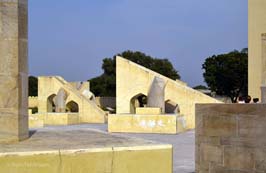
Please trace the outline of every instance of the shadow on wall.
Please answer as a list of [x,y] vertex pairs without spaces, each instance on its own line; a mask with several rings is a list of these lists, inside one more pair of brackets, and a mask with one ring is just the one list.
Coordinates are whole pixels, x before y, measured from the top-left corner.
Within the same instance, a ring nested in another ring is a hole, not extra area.
[[168,114],[180,113],[180,109],[177,103],[171,100],[166,100],[165,103],[165,113]]
[[72,101],[71,101],[67,103],[66,106],[66,112],[79,112],[79,106],[76,102]]
[[56,112],[55,109],[56,111],[55,107],[55,103],[54,100],[56,96],[56,94],[54,94],[50,95],[47,99],[47,112]]
[[[140,94],[137,94],[131,98],[130,103],[130,112],[131,114],[135,114],[136,112],[136,108],[141,107],[146,107],[147,105],[147,96],[142,93],[138,93]],[[177,103],[171,100],[166,100],[165,103],[165,113],[170,114],[175,114],[180,113],[180,111],[179,107]]]

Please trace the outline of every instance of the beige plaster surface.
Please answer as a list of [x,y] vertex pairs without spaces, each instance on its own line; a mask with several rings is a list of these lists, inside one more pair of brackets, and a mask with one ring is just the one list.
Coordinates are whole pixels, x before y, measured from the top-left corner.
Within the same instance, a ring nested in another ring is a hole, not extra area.
[[136,114],[143,115],[160,115],[162,112],[161,108],[149,107],[140,107],[136,108]]
[[0,143],[3,142],[17,141],[25,139],[28,137],[28,103],[27,96],[28,92],[27,88],[28,82],[28,46],[27,47],[28,39],[28,35],[27,31],[28,27],[27,14],[28,16],[27,0],[5,1],[1,0],[0,3]]
[[148,69],[121,57],[117,56],[116,59],[116,94],[117,114],[126,114],[130,113],[130,102],[131,98],[139,94],[147,95],[150,86],[155,76],[158,76],[167,81],[167,84],[165,90],[165,101],[170,100],[176,102],[179,106],[180,110],[180,114],[184,115],[187,125],[187,129],[193,129],[195,126],[195,103],[219,103],[221,102],[191,88],[185,85],[181,82],[177,82],[168,78]]
[[265,72],[265,68],[266,67],[262,66],[264,60],[264,58],[262,61],[262,39],[261,35],[266,32],[266,19],[265,21],[266,15],[266,1],[264,0],[248,0],[248,11],[249,9],[248,18],[248,41],[249,39],[248,48],[248,58],[249,56],[248,66],[249,70],[248,71],[248,81],[249,95],[253,98],[261,98],[260,89],[262,82],[262,76],[264,70]]

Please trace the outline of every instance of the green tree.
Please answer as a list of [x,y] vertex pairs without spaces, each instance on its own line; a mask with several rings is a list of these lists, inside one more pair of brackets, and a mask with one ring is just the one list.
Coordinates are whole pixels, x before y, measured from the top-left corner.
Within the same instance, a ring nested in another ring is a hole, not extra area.
[[230,97],[232,102],[235,103],[240,95],[247,96],[248,64],[248,56],[247,49],[243,49],[241,52],[237,51],[230,52],[226,54],[214,55],[206,59],[202,67],[204,70],[204,74],[203,74],[205,81],[210,89],[220,95],[224,95]]
[[37,78],[33,76],[29,76],[28,85],[29,85],[28,90],[29,97],[30,96],[38,96],[38,78]]
[[[97,96],[115,96],[116,94],[116,61],[115,59],[116,55],[112,58],[105,58],[103,61],[102,68],[104,72],[103,74],[95,78],[90,79],[89,82],[90,80],[91,91]],[[174,80],[176,79],[180,79],[180,77],[178,73],[174,68],[170,61],[167,59],[160,59],[154,58],[143,53],[141,52],[125,51],[120,54],[116,54],[123,57],[138,64],[150,69],[159,73]]]

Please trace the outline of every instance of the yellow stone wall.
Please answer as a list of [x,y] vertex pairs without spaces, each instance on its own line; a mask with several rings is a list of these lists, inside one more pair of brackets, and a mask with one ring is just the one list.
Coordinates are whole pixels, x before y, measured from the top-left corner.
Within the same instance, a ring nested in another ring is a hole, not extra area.
[[261,67],[262,61],[262,54],[261,35],[266,32],[266,1],[264,0],[249,0],[248,3],[248,7],[249,13],[248,18],[249,22],[248,27],[248,41],[249,39],[248,47],[249,59],[248,66],[249,70],[248,75],[248,81],[249,95],[253,98],[261,98],[260,89],[262,82],[262,65]]
[[49,173],[96,173],[172,173],[172,147],[169,145],[162,145],[160,146],[119,147],[109,148],[100,148],[73,150],[46,151],[36,152],[27,152],[21,153],[17,152],[13,153],[0,153],[0,172],[7,173]]
[[116,57],[116,92],[117,96],[116,100],[117,106],[117,114],[123,114],[130,113],[130,102],[131,98],[138,94],[143,93],[141,94],[147,95],[150,85],[152,81],[155,76],[159,76],[167,81],[167,84],[165,90],[165,100],[171,100],[175,102],[179,105],[180,109],[180,114],[184,115],[187,124],[187,128],[191,129],[195,127],[195,103],[219,103],[219,101],[206,95],[195,90],[187,86],[182,83],[172,80],[161,75],[146,68],[129,61],[121,57]]
[[55,94],[57,94],[58,91],[61,87],[66,90],[69,94],[68,99],[67,97],[66,103],[70,102],[68,101],[73,101],[77,103],[79,107],[79,113],[80,117],[79,121],[82,123],[105,123],[106,113],[102,110],[92,101],[91,101],[85,97],[69,83],[62,78],[57,76],[50,77],[46,77],[42,76],[43,77],[38,77],[38,112],[41,113],[47,113],[47,99],[50,95]]
[[28,99],[28,107],[31,108],[38,107],[38,97],[29,96]]
[[111,132],[117,132],[138,133],[150,133],[171,134],[176,134],[176,133],[185,131],[185,129],[179,120],[179,117],[175,115],[145,115],[125,114],[110,114],[108,117],[108,131]]
[[79,118],[79,113],[40,113],[36,114],[29,114],[29,127],[32,128],[38,128],[43,127],[46,125],[69,125],[78,124],[80,123]]
[[44,119],[45,115],[43,114],[29,114],[29,121],[28,125],[29,123],[29,128],[40,128],[44,127]]
[[44,118],[45,118],[44,120],[44,124],[47,125],[68,125],[79,124],[79,114],[77,113],[47,113]]

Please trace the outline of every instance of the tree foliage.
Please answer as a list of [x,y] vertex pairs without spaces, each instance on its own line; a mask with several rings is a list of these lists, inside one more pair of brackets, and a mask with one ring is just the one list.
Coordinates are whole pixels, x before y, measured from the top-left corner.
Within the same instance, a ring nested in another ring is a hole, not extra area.
[[[115,56],[112,58],[105,58],[103,61],[102,68],[104,72],[103,74],[98,77],[90,79],[89,82],[90,80],[91,91],[97,96],[115,96],[116,94],[116,63]],[[150,69],[163,75],[172,79],[180,79],[180,77],[178,73],[174,68],[170,61],[167,59],[158,59],[147,55],[141,52],[125,51],[120,54],[118,54],[118,55],[123,57],[138,64]]]
[[38,78],[37,78],[33,76],[29,76],[28,85],[29,85],[28,90],[29,97],[30,96],[38,96]]
[[214,55],[206,59],[202,67],[204,70],[204,74],[203,74],[205,81],[210,89],[220,95],[225,95],[231,98],[232,102],[236,102],[238,97],[241,95],[245,96],[247,95],[248,75],[248,56],[247,49],[243,49],[241,52],[237,51],[230,52],[226,54]]

